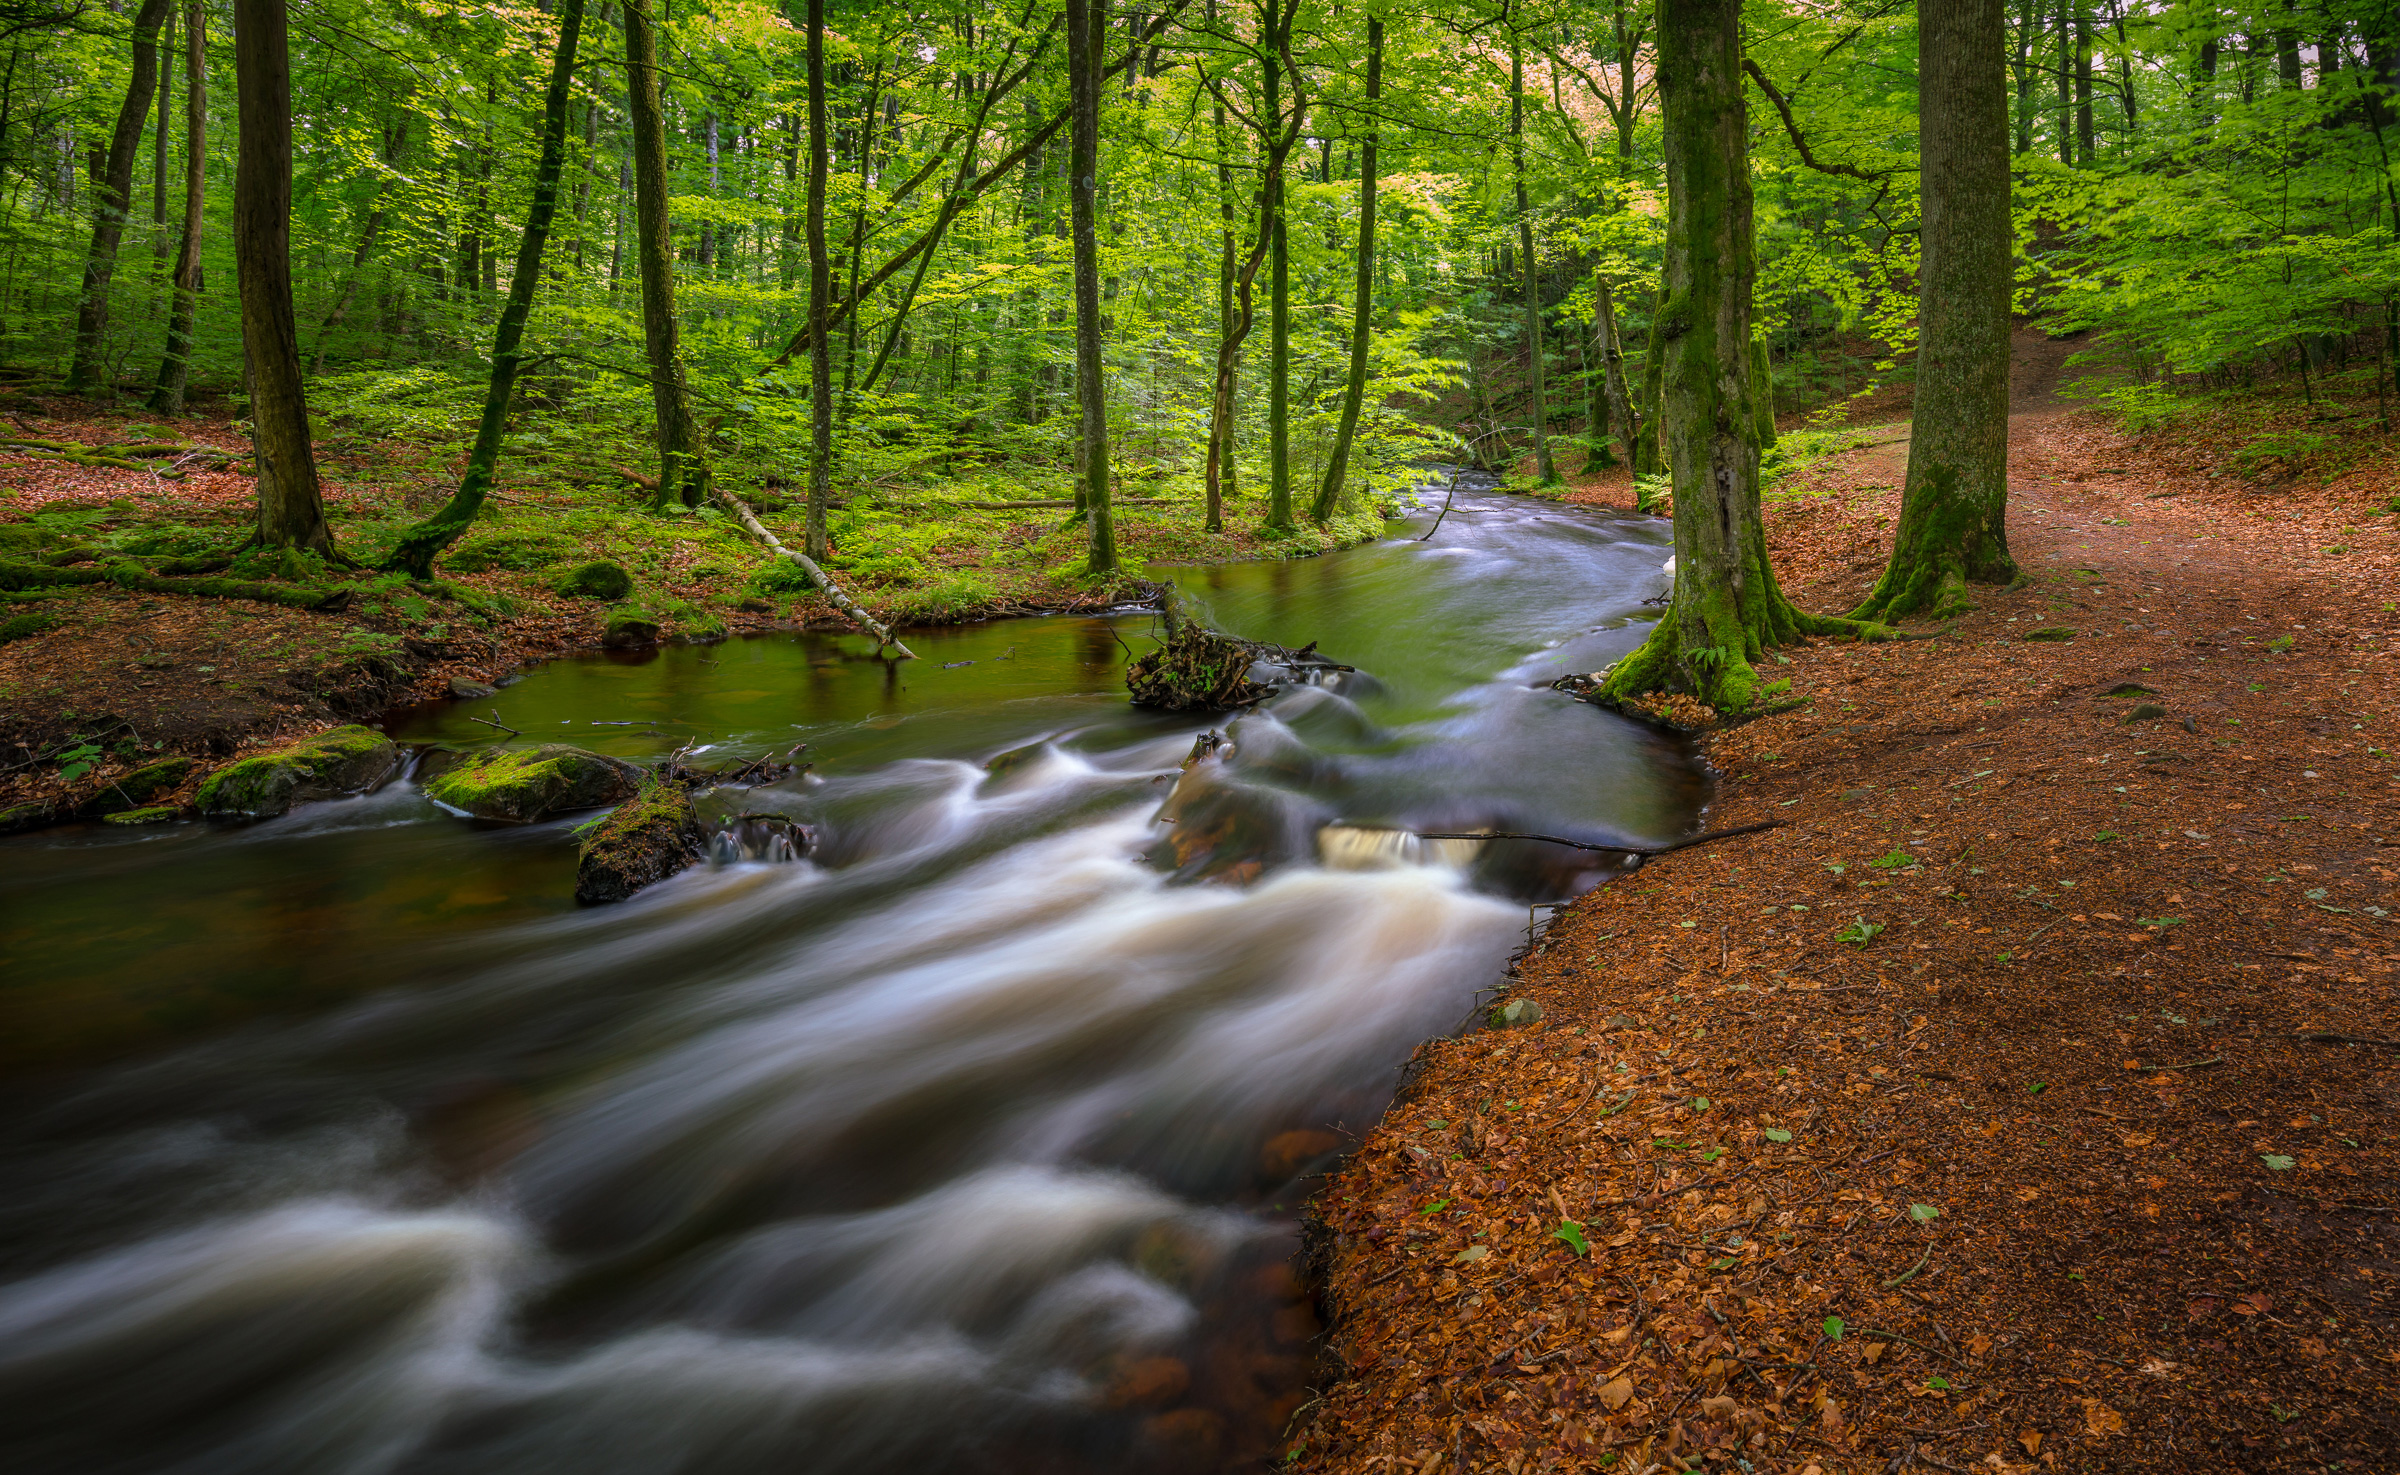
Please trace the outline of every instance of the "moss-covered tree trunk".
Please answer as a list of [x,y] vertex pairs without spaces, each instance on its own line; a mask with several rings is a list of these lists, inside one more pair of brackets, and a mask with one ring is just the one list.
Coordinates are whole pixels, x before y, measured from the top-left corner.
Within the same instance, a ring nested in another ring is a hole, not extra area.
[[1670,608],[1643,646],[1613,668],[1601,695],[1621,699],[1659,690],[1687,692],[1719,711],[1742,711],[1758,696],[1757,657],[1804,634],[1856,630],[1856,626],[1802,614],[1782,596],[1769,563],[1759,501],[1757,428],[1752,384],[1752,196],[1747,163],[1739,0],[1659,0],[1659,69],[1669,201],[1663,304],[1653,331],[1653,353],[1663,373],[1662,451],[1674,478],[1675,583]]
[[486,397],[464,475],[454,496],[437,514],[403,533],[386,564],[417,578],[430,578],[434,559],[472,524],[493,483],[521,358],[522,335],[539,280],[543,252],[555,213],[563,165],[570,92],[585,0],[560,0],[556,13],[559,32],[545,95],[543,129],[532,198],[512,272],[509,291],[496,328]]
[[1524,275],[1523,305],[1527,351],[1532,435],[1539,481],[1546,485],[1559,481],[1548,438],[1539,274],[1526,178],[1523,113],[1524,75],[1521,35],[1512,27],[1510,33],[1511,63],[1511,141],[1519,246]]
[[299,359],[289,260],[291,165],[290,77],[285,0],[237,0],[234,11],[238,130],[233,230],[244,350],[248,366],[256,499],[255,539],[262,545],[331,552],[334,544],[324,516]]
[[[1373,317],[1378,133],[1371,123],[1361,142],[1359,185],[1360,219],[1355,262],[1355,291],[1347,384],[1332,449],[1312,510],[1312,519],[1322,526],[1330,520],[1343,487],[1366,384]],[[1365,98],[1370,119],[1380,102],[1383,52],[1383,20],[1371,16],[1368,25],[1368,53]]]
[[1765,332],[1761,330],[1753,334],[1751,346],[1751,381],[1757,441],[1762,450],[1776,443],[1777,433],[1773,395],[1771,357]]
[[1070,192],[1078,401],[1081,414],[1081,499],[1087,522],[1087,577],[1112,577],[1118,572],[1109,484],[1110,467],[1104,367],[1101,346],[1101,299],[1096,234],[1096,209],[1099,109],[1107,23],[1107,0],[1067,0],[1070,83]]
[[635,189],[635,248],[659,462],[656,505],[700,506],[707,499],[709,471],[699,451],[680,352],[666,150],[655,29],[640,0],[629,0],[624,9],[628,105]]
[[171,0],[145,0],[132,21],[132,67],[126,95],[117,118],[102,173],[92,193],[93,231],[84,266],[75,340],[65,388],[77,393],[96,387],[102,374],[110,292],[123,233],[130,211],[132,181],[144,124],[158,79],[158,34],[171,12]]
[[179,242],[171,275],[172,291],[164,354],[148,408],[162,414],[182,414],[189,378],[189,362],[201,275],[201,252],[205,205],[207,86],[204,16],[199,0],[187,0],[185,16],[186,86],[184,209]]
[[1890,565],[1854,617],[1887,620],[1918,612],[1946,615],[1965,609],[1967,583],[2006,583],[2016,575],[2006,538],[2009,328],[2012,264],[2005,29],[2001,0],[1928,0],[1920,15],[1923,106],[1921,113],[1922,244],[1918,356],[1910,455]]

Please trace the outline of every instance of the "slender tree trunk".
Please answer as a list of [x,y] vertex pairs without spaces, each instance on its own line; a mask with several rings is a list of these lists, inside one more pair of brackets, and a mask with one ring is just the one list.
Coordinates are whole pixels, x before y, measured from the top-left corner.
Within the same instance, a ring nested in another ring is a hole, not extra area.
[[192,331],[200,283],[206,171],[207,77],[204,20],[201,0],[186,0],[184,35],[186,51],[186,96],[184,180],[184,207],[180,240],[171,275],[173,293],[166,333],[165,352],[148,408],[162,414],[181,414],[188,386]]
[[664,126],[654,23],[643,8],[647,0],[625,0],[624,17],[635,208],[635,248],[660,469],[656,505],[700,506],[706,498],[710,473],[691,413],[680,350]]
[[2079,164],[2089,167],[2096,161],[2093,95],[2092,37],[2089,14],[2081,0],[2077,0],[2074,18],[2076,54],[2075,63],[2075,120]]
[[[343,288],[320,330],[319,340],[309,371],[311,378],[320,375],[333,335],[345,319],[380,236],[385,216],[383,178],[379,176],[375,195],[360,234]],[[387,134],[383,160],[387,167],[397,165],[405,149],[408,114],[404,109],[394,131]]]
[[2072,48],[2074,0],[2060,0],[2055,14],[2056,30],[2056,75],[2055,82],[2057,113],[2056,126],[2058,155],[2062,164],[2072,167],[2075,163],[2072,117],[2072,87],[2073,67]]
[[1907,475],[1891,564],[1854,618],[1888,619],[1923,610],[1943,617],[1965,608],[1966,582],[2005,583],[2016,574],[2006,539],[2007,390],[2012,252],[2000,0],[1924,0],[1920,23],[1924,107],[1921,113],[1922,251],[1916,401]]
[[824,65],[824,0],[807,0],[807,53],[809,129],[805,234],[810,268],[809,332],[810,336],[812,442],[805,545],[807,556],[821,561],[829,557],[830,547],[826,524],[829,503],[832,454],[833,404],[829,325],[832,271],[827,245],[825,216],[829,169],[829,114]]
[[[545,95],[540,151],[531,201],[513,265],[510,288],[495,331],[491,370],[477,433],[460,486],[448,504],[432,518],[405,532],[396,544],[387,566],[421,579],[431,577],[434,558],[469,527],[482,506],[493,481],[521,360],[522,334],[541,275],[542,255],[556,211],[565,159],[570,97],[585,0],[557,0],[558,37]],[[251,5],[270,0],[244,0]]]
[[1645,348],[1637,425],[1632,451],[1632,473],[1636,478],[1658,475],[1663,469],[1661,436],[1666,348],[1661,331],[1664,323],[1665,299],[1663,293],[1653,293],[1652,327]]
[[1511,66],[1511,117],[1510,130],[1519,244],[1524,274],[1524,314],[1531,402],[1532,433],[1538,478],[1546,486],[1559,481],[1548,439],[1539,271],[1525,174],[1523,57],[1521,37],[1512,24],[1510,32]]
[[[1213,384],[1204,477],[1207,532],[1223,532],[1222,504],[1232,492],[1234,481],[1234,450],[1232,442],[1233,356],[1249,327],[1248,283],[1241,283],[1239,319],[1236,315],[1236,207],[1233,191],[1233,169],[1224,107],[1220,101],[1213,106],[1221,228],[1218,307],[1219,348]],[[1207,21],[1213,27],[1216,17],[1215,0],[1210,0]]]
[[65,387],[72,393],[92,390],[104,371],[103,356],[108,320],[108,299],[123,232],[130,212],[132,180],[142,131],[157,81],[157,36],[172,0],[144,0],[132,23],[132,70],[127,92],[93,190],[93,231],[83,273],[73,353]]
[[1665,301],[1654,336],[1665,348],[1663,440],[1674,478],[1676,568],[1671,606],[1642,647],[1612,669],[1602,695],[1620,699],[1664,688],[1689,692],[1721,712],[1750,707],[1760,685],[1753,662],[1767,650],[1811,631],[1845,627],[1801,614],[1783,597],[1769,565],[1761,515],[1751,383],[1752,197],[1747,158],[1739,0],[1660,0],[1658,53],[1669,208],[1664,273]]
[[1075,305],[1075,352],[1081,423],[1080,495],[1088,531],[1087,577],[1112,579],[1118,572],[1110,497],[1107,403],[1101,347],[1100,292],[1096,234],[1096,203],[1100,96],[1108,19],[1106,0],[1067,0],[1071,112],[1069,153],[1071,224]]
[[[1285,214],[1285,172],[1283,151],[1271,148],[1264,185],[1262,220],[1269,255],[1269,499],[1264,526],[1275,533],[1293,527],[1289,459],[1290,316],[1289,259]],[[1284,78],[1280,55],[1286,33],[1284,12],[1277,0],[1267,0],[1268,26],[1264,28],[1263,98],[1265,118],[1280,132],[1283,119],[1281,89]],[[1302,110],[1296,95],[1292,110],[1296,117]],[[1290,78],[1296,93],[1300,79]]]
[[1750,382],[1753,399],[1753,409],[1756,440],[1762,450],[1776,444],[1777,436],[1772,386],[1770,345],[1762,327],[1752,335],[1751,346]]
[[[1613,303],[1613,286],[1605,275],[1595,274],[1595,340],[1605,412],[1602,428],[1625,446],[1629,461],[1633,456],[1633,447],[1640,423],[1633,408],[1624,371],[1622,346]],[[1607,465],[1605,443],[1600,464]]]
[[[1378,132],[1373,122],[1361,142],[1359,187],[1360,221],[1356,255],[1355,294],[1347,385],[1332,450],[1312,511],[1313,520],[1322,525],[1330,520],[1343,487],[1366,384],[1373,322]],[[1368,27],[1368,53],[1365,99],[1370,112],[1380,103],[1384,22],[1371,16]]]
[[328,554],[334,545],[324,515],[299,358],[288,254],[291,188],[290,78],[284,0],[234,0],[238,136],[234,226],[244,348],[248,366],[257,499],[256,542],[267,547],[295,547]]
[[2041,0],[2022,0],[2019,13],[2018,38],[2014,64],[2016,90],[2015,153],[2021,155],[2031,152],[2033,145],[2035,113],[2033,98],[2035,75],[2033,60],[2042,19]]
[[175,126],[175,8],[171,1],[165,16],[158,25],[158,126],[151,130],[151,228],[151,279],[166,275],[166,265],[173,250],[166,241],[166,176],[168,172],[168,142]]

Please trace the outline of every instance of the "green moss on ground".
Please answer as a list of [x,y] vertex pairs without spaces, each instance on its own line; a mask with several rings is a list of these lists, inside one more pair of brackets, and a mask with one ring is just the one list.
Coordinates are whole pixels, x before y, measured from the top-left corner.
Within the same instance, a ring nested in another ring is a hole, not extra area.
[[111,813],[103,816],[103,822],[114,825],[135,826],[169,822],[180,817],[182,810],[175,806],[152,806]]

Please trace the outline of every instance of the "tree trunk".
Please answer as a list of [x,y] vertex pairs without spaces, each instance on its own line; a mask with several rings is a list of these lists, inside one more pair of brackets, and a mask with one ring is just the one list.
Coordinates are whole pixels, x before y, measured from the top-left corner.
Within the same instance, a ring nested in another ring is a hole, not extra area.
[[1664,446],[1674,477],[1676,571],[1671,606],[1643,646],[1613,668],[1602,694],[1618,700],[1663,688],[1689,692],[1718,711],[1742,711],[1759,694],[1755,658],[1810,631],[1858,628],[1803,615],[1784,600],[1769,564],[1761,517],[1751,384],[1752,194],[1747,163],[1739,0],[1660,0],[1658,54],[1669,209],[1664,272],[1665,299],[1653,340],[1664,348]]
[[[521,358],[522,334],[540,278],[543,250],[555,216],[565,158],[570,96],[585,0],[557,0],[558,37],[545,95],[541,143],[532,197],[513,266],[510,288],[495,331],[491,370],[477,433],[459,489],[439,513],[401,535],[386,566],[422,579],[431,577],[434,558],[469,527],[483,504],[495,474]],[[269,0],[243,0],[248,4],[264,4]]]
[[1071,113],[1069,163],[1075,318],[1076,384],[1081,415],[1080,499],[1087,521],[1088,545],[1087,578],[1113,578],[1118,572],[1110,497],[1106,385],[1101,349],[1100,292],[1096,234],[1096,209],[1099,109],[1106,36],[1106,0],[1067,0]]
[[180,240],[171,275],[173,293],[166,334],[165,352],[148,408],[162,414],[181,414],[188,386],[191,339],[201,275],[201,254],[205,191],[207,84],[204,20],[200,0],[186,0],[184,31],[186,54],[186,129],[184,171],[184,208]]
[[1920,14],[1922,56],[1920,333],[1912,442],[1891,564],[1854,617],[1887,619],[1924,610],[1943,617],[1964,609],[1966,582],[2005,583],[2016,573],[2005,539],[2011,235],[2000,0],[1927,0]]
[[1524,314],[1531,402],[1532,435],[1539,481],[1546,486],[1559,480],[1548,442],[1540,292],[1540,282],[1526,180],[1523,121],[1523,62],[1521,38],[1514,26],[1510,27],[1511,75],[1511,140],[1519,245],[1524,274]]
[[83,273],[74,347],[65,386],[70,393],[92,390],[104,369],[102,360],[108,321],[108,299],[121,241],[130,210],[132,180],[143,128],[157,83],[158,33],[172,0],[144,0],[132,24],[132,66],[130,82],[93,193],[93,231]]
[[[1204,476],[1206,511],[1205,530],[1214,534],[1223,532],[1222,506],[1233,485],[1232,402],[1234,355],[1248,328],[1249,306],[1247,283],[1242,284],[1238,330],[1236,314],[1236,206],[1233,193],[1233,171],[1224,105],[1219,101],[1213,105],[1221,227],[1218,307],[1219,351],[1213,383]],[[1209,0],[1207,23],[1213,28],[1216,18],[1215,0]]]
[[1756,439],[1761,450],[1775,445],[1777,437],[1772,387],[1770,348],[1764,329],[1754,333],[1751,342],[1750,374]]
[[[1599,360],[1605,413],[1603,429],[1625,447],[1628,460],[1634,459],[1634,445],[1641,423],[1633,408],[1624,371],[1622,345],[1614,310],[1612,285],[1605,275],[1595,275],[1595,346]],[[1601,446],[1602,465],[1607,465],[1605,445]]]
[[341,292],[320,330],[319,341],[309,369],[312,378],[321,374],[333,335],[343,322],[356,297],[365,270],[380,236],[385,216],[384,200],[385,188],[384,180],[400,162],[406,146],[406,133],[409,115],[404,109],[395,129],[386,134],[383,161],[387,167],[386,174],[378,177],[375,194],[354,251],[350,269]]
[[2042,16],[2040,0],[2023,0],[2019,14],[2018,41],[2014,64],[2016,91],[2015,154],[2022,155],[2029,153],[2033,146],[2035,111],[2032,100],[2035,77],[2033,59]]
[[1665,301],[1662,293],[1653,293],[1652,326],[1645,349],[1641,392],[1631,458],[1633,475],[1637,478],[1658,475],[1663,470],[1661,439],[1666,349],[1662,337]]
[[832,288],[832,268],[827,247],[825,215],[829,168],[829,115],[824,62],[824,0],[807,0],[807,56],[809,123],[805,234],[810,268],[809,332],[810,336],[812,443],[804,552],[812,559],[822,561],[831,555],[826,523],[830,496],[833,411],[828,315]]
[[[1293,527],[1289,469],[1289,373],[1290,367],[1289,260],[1285,221],[1284,159],[1280,151],[1271,151],[1262,193],[1262,223],[1269,255],[1269,496],[1264,528],[1278,533]],[[1279,130],[1282,118],[1280,53],[1285,35],[1277,0],[1269,0],[1265,8],[1269,21],[1262,36],[1264,117]]]
[[290,77],[284,0],[234,0],[237,109],[239,124],[234,211],[235,250],[245,353],[248,369],[257,497],[256,542],[268,547],[296,547],[330,554],[333,542],[324,516],[299,359],[288,255],[291,191]]
[[158,26],[158,123],[151,141],[151,279],[164,275],[170,251],[166,242],[166,174],[168,170],[168,136],[175,126],[175,7],[171,4]]
[[2056,16],[2056,53],[2057,145],[2060,161],[2071,168],[2075,164],[2074,139],[2072,124],[2072,78],[2073,74],[2072,41],[2073,27],[2072,0],[2059,0]]
[[701,506],[707,494],[711,471],[699,445],[681,361],[663,119],[654,24],[643,9],[644,0],[628,0],[624,7],[629,113],[635,197],[635,254],[641,289],[643,321],[660,469],[655,505]]
[[[1361,143],[1359,188],[1360,220],[1356,259],[1355,299],[1346,390],[1334,442],[1312,512],[1313,519],[1321,526],[1330,520],[1342,490],[1366,384],[1373,315],[1378,133],[1372,122]],[[1380,103],[1383,50],[1383,20],[1371,17],[1368,26],[1368,53],[1365,98],[1370,113]]]
[[2089,167],[2096,161],[2093,97],[2092,37],[2089,13],[2078,0],[2074,17],[2076,54],[2075,61],[2076,131],[2079,164]]

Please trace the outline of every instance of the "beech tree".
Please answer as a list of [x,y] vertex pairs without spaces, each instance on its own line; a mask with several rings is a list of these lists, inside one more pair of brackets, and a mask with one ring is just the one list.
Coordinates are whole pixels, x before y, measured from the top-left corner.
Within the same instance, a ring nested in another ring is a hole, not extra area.
[[673,503],[698,507],[707,497],[708,468],[697,439],[685,378],[674,279],[674,251],[668,202],[668,167],[654,24],[640,0],[626,0],[623,10],[626,49],[627,111],[631,140],[635,209],[635,249],[641,304],[642,330],[654,418],[659,470],[655,498],[658,505]]
[[1072,118],[1069,149],[1070,199],[1075,315],[1075,372],[1081,424],[1077,509],[1087,520],[1088,548],[1087,577],[1113,577],[1118,571],[1110,497],[1107,402],[1102,353],[1102,329],[1095,197],[1098,183],[1099,109],[1107,15],[1106,0],[1067,0],[1068,58]]
[[263,545],[332,553],[333,541],[324,513],[299,356],[289,260],[292,149],[289,63],[284,0],[234,0],[238,133],[234,234],[256,479],[256,540]]
[[1951,614],[1965,609],[1967,583],[2006,584],[2016,573],[2006,534],[2011,289],[2014,276],[2010,203],[2007,61],[2003,0],[1919,0],[1922,241],[1913,426],[1903,496],[1889,564],[1854,617],[1887,620],[1914,613]]
[[181,414],[189,381],[193,326],[201,277],[206,181],[207,58],[205,44],[205,16],[199,0],[187,0],[183,30],[186,53],[186,125],[182,222],[170,277],[171,295],[164,354],[147,408],[162,414]]
[[65,386],[72,392],[99,388],[109,316],[109,297],[121,241],[131,207],[133,178],[143,127],[158,80],[158,32],[171,12],[171,0],[144,0],[133,19],[131,34],[133,64],[130,82],[117,117],[101,173],[92,192],[92,235],[85,261],[72,357]]

